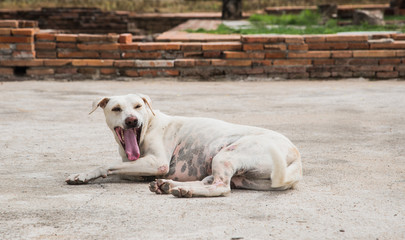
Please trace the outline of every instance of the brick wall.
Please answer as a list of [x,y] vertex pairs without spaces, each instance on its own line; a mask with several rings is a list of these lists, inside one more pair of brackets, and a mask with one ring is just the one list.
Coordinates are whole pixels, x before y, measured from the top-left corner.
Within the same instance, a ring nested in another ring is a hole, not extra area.
[[162,33],[174,27],[191,19],[221,19],[221,13],[190,13],[166,14],[162,13],[146,14],[140,14],[123,11],[102,11],[97,8],[43,8],[39,10],[0,10],[0,19],[21,20],[28,20],[37,21],[41,29],[50,29],[63,30],[70,33],[89,33],[96,34],[113,32],[118,33],[148,34],[155,33]]
[[44,33],[35,28],[20,28],[23,24],[17,21],[0,21],[0,71],[2,80],[9,79],[17,80],[26,78],[81,79],[87,78],[104,79],[123,77],[133,78],[162,76],[169,77],[197,77],[203,79],[218,76],[230,77],[235,75],[290,79],[332,79],[356,77],[363,77],[376,79],[399,78],[405,77],[405,34],[351,35],[245,35],[240,37],[240,41],[226,42],[154,42],[150,43],[132,42],[132,34],[66,34]]

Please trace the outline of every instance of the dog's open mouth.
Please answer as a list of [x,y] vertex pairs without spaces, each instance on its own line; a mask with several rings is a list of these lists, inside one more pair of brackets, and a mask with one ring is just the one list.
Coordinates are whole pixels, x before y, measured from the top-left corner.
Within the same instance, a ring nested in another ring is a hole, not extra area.
[[114,129],[120,142],[126,153],[127,157],[130,161],[134,161],[138,159],[139,159],[140,155],[139,140],[140,142],[140,135],[142,128],[143,127],[135,128],[124,129],[120,127],[115,127]]

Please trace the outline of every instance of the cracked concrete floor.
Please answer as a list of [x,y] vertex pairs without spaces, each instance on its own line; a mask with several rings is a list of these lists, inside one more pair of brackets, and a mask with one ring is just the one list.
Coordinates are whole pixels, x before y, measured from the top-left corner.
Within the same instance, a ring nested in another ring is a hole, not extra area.
[[[349,80],[345,81],[253,82],[177,82],[162,80],[129,82],[105,81],[59,82],[46,81],[10,82],[0,83],[0,239],[381,239],[404,239],[405,233],[405,82],[395,81],[370,82]],[[281,132],[296,144],[302,153],[304,176],[297,189],[283,192],[269,192],[233,190],[231,196],[223,198],[178,199],[172,196],[161,196],[150,193],[146,183],[134,183],[113,179],[80,186],[68,186],[63,181],[69,174],[84,171],[119,160],[112,134],[107,128],[101,111],[88,115],[92,101],[100,96],[132,93],[141,92],[151,95],[155,108],[174,115],[213,117],[236,123],[260,126]]]

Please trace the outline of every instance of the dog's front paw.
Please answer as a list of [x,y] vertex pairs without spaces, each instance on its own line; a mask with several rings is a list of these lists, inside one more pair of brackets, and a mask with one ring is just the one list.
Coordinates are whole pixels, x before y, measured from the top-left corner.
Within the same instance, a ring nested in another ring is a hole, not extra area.
[[151,192],[155,192],[157,194],[169,194],[171,191],[171,187],[169,182],[163,179],[157,179],[157,180],[152,182],[149,184],[149,188]]
[[67,184],[74,185],[84,184],[88,183],[90,179],[88,178],[88,174],[82,173],[80,174],[73,174],[68,177],[65,181]]

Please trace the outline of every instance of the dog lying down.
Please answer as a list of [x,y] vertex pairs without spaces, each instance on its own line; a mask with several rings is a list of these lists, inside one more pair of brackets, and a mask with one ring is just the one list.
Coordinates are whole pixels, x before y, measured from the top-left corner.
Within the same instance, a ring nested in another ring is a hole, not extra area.
[[233,124],[218,120],[205,118],[170,116],[152,109],[150,97],[142,94],[132,94],[123,96],[106,97],[93,103],[92,113],[99,107],[103,108],[108,126],[111,130],[119,147],[119,153],[124,161],[120,164],[108,167],[100,167],[90,172],[70,175],[65,182],[69,184],[84,184],[100,177],[104,178],[111,175],[130,176],[154,176],[158,179],[150,184],[150,190],[158,194],[171,194],[178,197],[204,197],[225,196],[231,193],[231,187],[243,189],[262,190],[284,190],[294,187],[302,176],[302,167],[300,154],[296,147],[284,136],[276,132],[261,128]]

